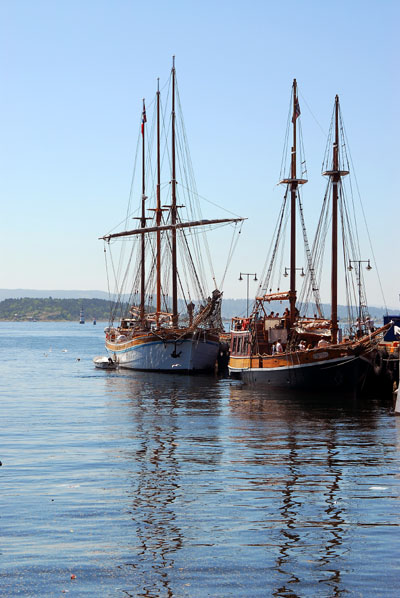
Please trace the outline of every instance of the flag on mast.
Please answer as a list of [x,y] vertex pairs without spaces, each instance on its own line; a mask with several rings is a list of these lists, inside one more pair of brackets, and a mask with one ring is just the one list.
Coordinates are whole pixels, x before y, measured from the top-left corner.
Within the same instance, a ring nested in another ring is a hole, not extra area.
[[300,115],[301,113],[299,103],[297,96],[295,99],[294,114],[292,120],[293,124]]
[[147,121],[146,114],[145,102],[143,99],[143,106],[142,117],[141,132],[143,136],[144,134],[144,125]]

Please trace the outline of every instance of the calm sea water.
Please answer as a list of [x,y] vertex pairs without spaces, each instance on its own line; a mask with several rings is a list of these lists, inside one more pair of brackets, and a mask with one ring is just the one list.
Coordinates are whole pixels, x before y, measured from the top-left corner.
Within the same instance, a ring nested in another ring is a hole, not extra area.
[[261,392],[243,388],[238,382],[211,376],[192,377],[94,370],[91,357],[103,353],[103,325],[68,323],[0,323],[0,391],[1,397],[0,466],[0,595],[6,597],[194,597],[284,597],[288,598],[391,597],[397,595],[400,582],[400,419],[393,416],[391,405],[378,397],[364,402],[342,397],[274,396],[266,399]]

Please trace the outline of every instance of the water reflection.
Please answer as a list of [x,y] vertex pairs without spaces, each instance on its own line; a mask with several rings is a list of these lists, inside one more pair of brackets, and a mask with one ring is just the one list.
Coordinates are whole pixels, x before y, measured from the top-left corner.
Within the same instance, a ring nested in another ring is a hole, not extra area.
[[[131,556],[124,565],[133,569],[135,582],[134,588],[124,590],[127,596],[154,598],[161,596],[171,597],[176,595],[173,586],[176,575],[176,556],[188,534],[182,528],[182,520],[176,515],[185,501],[182,477],[187,467],[203,465],[218,467],[219,451],[201,450],[205,446],[219,445],[218,418],[220,410],[218,389],[213,378],[172,376],[123,372],[119,372],[107,381],[111,395],[117,394],[129,401],[129,412],[131,424],[131,447],[124,453],[129,455],[132,465],[131,484],[131,507],[130,514],[135,527],[136,543],[131,545]],[[207,416],[208,425],[201,427],[197,422]],[[196,425],[192,425],[192,418],[196,418]]]
[[[277,552],[274,569],[280,578],[272,592],[272,596],[298,598],[304,595],[304,583],[317,581],[325,587],[325,595],[336,597],[349,593],[342,581],[342,569],[345,560],[351,516],[346,508],[348,496],[347,484],[357,473],[353,470],[358,466],[376,466],[376,457],[364,455],[364,447],[373,446],[380,440],[376,437],[376,410],[367,404],[337,397],[324,402],[319,398],[283,393],[269,398],[245,387],[231,387],[229,403],[231,412],[240,421],[240,443],[253,455],[246,459],[255,477],[267,477],[267,484],[275,505],[265,523],[271,531],[274,541],[270,547]],[[359,439],[362,449],[353,446],[355,426],[359,428]],[[348,429],[352,430],[352,436],[348,438]]]
[[[260,392],[241,390],[241,383],[209,377],[181,377],[95,370],[91,362],[102,339],[87,340],[94,330],[75,325],[35,324],[35,331],[49,326],[49,334],[30,334],[25,345],[20,322],[12,325],[21,342],[15,343],[11,327],[3,331],[3,363],[13,383],[4,387],[1,468],[4,496],[2,511],[3,546],[1,587],[4,595],[55,597],[65,587],[82,595],[202,598],[226,598],[230,596],[261,598],[266,596],[310,598],[355,596],[391,598],[398,593],[400,466],[400,418],[392,417],[391,405],[375,399],[360,403],[352,399],[286,395],[266,398]],[[72,572],[77,578],[67,587]]]
[[291,553],[300,540],[300,535],[297,530],[297,525],[296,521],[298,511],[301,506],[301,502],[296,499],[296,489],[300,476],[297,463],[298,459],[295,432],[289,427],[287,438],[287,445],[289,449],[288,460],[288,473],[282,491],[282,504],[279,508],[281,519],[284,524],[280,531],[279,555],[276,559],[276,568],[283,578],[283,584],[273,592],[273,596],[290,596],[294,598],[299,598],[297,593],[289,586],[299,583],[300,579],[291,568]]
[[[182,533],[176,522],[173,504],[179,491],[179,479],[178,462],[176,458],[177,427],[174,416],[177,398],[176,393],[172,391],[169,396],[169,406],[163,409],[163,422],[160,426],[160,403],[162,403],[162,393],[155,388],[151,397],[138,393],[132,400],[132,417],[135,424],[137,440],[139,444],[132,454],[135,464],[135,474],[133,478],[132,499],[132,519],[135,523],[138,544],[135,548],[136,556],[130,564],[135,570],[141,590],[135,595],[148,597],[159,596],[162,589],[165,596],[173,596],[169,581],[168,571],[174,564],[174,552],[182,547]],[[153,403],[149,407],[149,400]]]
[[349,592],[349,547],[365,533],[357,531],[357,525],[363,525],[362,516],[372,518],[366,500],[363,515],[358,512],[360,501],[357,493],[365,492],[360,480],[368,480],[369,470],[378,472],[382,459],[373,448],[379,444],[377,429],[379,410],[373,401],[360,404],[354,399],[313,397],[281,393],[266,400],[264,395],[233,382],[209,378],[119,373],[104,379],[112,408],[125,408],[129,438],[123,445],[122,456],[129,461],[129,512],[131,527],[128,533],[129,549],[123,567],[131,573],[132,581],[125,590],[126,595],[151,598],[161,596],[191,596],[191,583],[202,589],[195,595],[225,598],[221,577],[230,579],[231,595],[240,595],[244,577],[256,575],[247,585],[251,596],[271,595],[277,598],[301,598],[305,595],[339,597]]
[[331,595],[334,597],[342,595],[344,591],[341,587],[341,558],[343,554],[342,546],[344,542],[344,538],[346,523],[341,506],[342,505],[341,496],[344,491],[343,485],[343,478],[341,468],[336,462],[336,458],[338,454],[337,443],[337,436],[335,428],[327,430],[326,447],[327,451],[326,460],[326,469],[328,477],[330,481],[326,486],[324,494],[326,504],[324,521],[326,532],[325,544],[322,548],[319,558],[319,563],[321,571],[329,575],[325,583],[331,587]]

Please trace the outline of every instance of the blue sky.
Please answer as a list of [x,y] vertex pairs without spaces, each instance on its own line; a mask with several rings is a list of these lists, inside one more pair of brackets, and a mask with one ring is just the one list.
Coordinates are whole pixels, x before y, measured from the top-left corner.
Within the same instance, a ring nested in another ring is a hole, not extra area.
[[[127,204],[143,96],[153,98],[157,77],[167,80],[175,53],[181,99],[199,193],[208,199],[248,218],[225,284],[225,297],[245,297],[245,284],[237,281],[240,270],[261,272],[281,202],[282,188],[277,188],[292,80],[295,76],[299,84],[302,126],[309,180],[303,191],[305,217],[312,237],[324,190],[321,166],[335,93],[339,94],[354,166],[387,304],[398,307],[400,287],[397,267],[399,196],[397,183],[399,124],[399,1],[338,1],[333,4],[317,1],[220,1],[52,0],[0,0],[0,57],[2,89],[0,96],[0,186],[2,215],[0,288],[89,289],[107,290],[102,243],[96,239],[122,220]],[[369,304],[381,306],[383,302],[375,269],[367,277]],[[362,256],[373,259],[366,234],[361,235]],[[211,206],[205,203],[202,215],[213,218]]]

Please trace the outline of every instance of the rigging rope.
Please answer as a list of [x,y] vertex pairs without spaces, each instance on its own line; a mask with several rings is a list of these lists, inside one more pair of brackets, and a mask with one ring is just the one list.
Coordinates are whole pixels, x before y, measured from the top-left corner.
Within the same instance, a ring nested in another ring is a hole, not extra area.
[[299,190],[298,192],[298,203],[301,222],[302,229],[303,233],[303,238],[307,262],[308,266],[306,270],[306,274],[310,279],[311,291],[314,295],[315,304],[320,318],[323,318],[323,315],[319,291],[316,280],[312,261],[312,257],[309,246],[305,224],[304,219],[303,208]]
[[234,228],[232,236],[226,264],[225,269],[220,283],[220,287],[222,290],[224,283],[228,268],[230,265],[235,250],[239,239],[239,236],[241,233],[243,222],[240,223],[240,229],[237,235],[236,236],[236,240],[233,239],[235,239],[235,235],[237,231],[237,226],[239,223],[236,222]]
[[[372,254],[372,260],[376,270],[381,295],[386,312],[388,315],[388,310],[385,297],[377,263],[369,229],[363,205],[357,177],[355,171],[354,167],[351,153],[349,148],[348,157],[350,167],[353,174],[354,179],[358,197],[361,210],[363,217],[364,224],[366,229],[370,250]],[[346,142],[347,147],[350,147],[348,141],[347,134],[343,123],[343,135]]]

